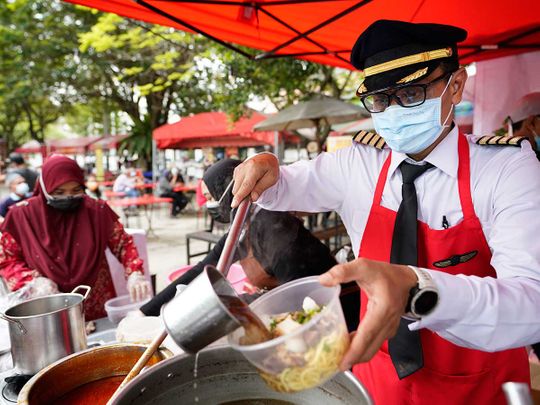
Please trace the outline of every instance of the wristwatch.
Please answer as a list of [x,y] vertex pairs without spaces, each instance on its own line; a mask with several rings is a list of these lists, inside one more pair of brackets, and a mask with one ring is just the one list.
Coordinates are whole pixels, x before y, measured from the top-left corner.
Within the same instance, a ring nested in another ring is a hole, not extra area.
[[428,272],[420,268],[413,266],[407,266],[414,271],[418,279],[417,285],[410,289],[408,302],[406,308],[404,317],[414,320],[418,320],[432,312],[437,306],[439,299],[438,290],[436,285]]

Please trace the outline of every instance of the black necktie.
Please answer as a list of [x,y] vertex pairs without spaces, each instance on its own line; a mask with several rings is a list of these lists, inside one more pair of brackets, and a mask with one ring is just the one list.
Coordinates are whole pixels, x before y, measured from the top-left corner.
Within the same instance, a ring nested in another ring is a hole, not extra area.
[[[414,165],[403,161],[400,166],[403,179],[402,192],[402,200],[397,213],[393,235],[390,262],[396,264],[417,265],[417,197],[414,183],[415,179],[431,168],[432,164]],[[396,335],[388,342],[389,352],[399,378],[401,379],[415,372],[423,366],[423,355],[419,332],[409,330],[408,325],[412,322],[402,318]]]

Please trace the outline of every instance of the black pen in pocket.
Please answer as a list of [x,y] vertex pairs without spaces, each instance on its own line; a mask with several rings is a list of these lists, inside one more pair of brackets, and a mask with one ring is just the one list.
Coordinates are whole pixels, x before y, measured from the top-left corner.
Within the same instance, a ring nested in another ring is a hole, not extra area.
[[448,229],[449,227],[449,223],[446,217],[446,216],[443,215],[442,221],[442,225],[443,229]]

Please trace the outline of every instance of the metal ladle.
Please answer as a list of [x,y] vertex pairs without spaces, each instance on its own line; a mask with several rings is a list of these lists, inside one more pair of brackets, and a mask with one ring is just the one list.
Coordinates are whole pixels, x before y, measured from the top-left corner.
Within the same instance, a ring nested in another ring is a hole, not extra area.
[[[251,206],[251,201],[247,198],[240,203],[228,233],[224,247],[217,265],[217,269],[226,277],[230,269],[243,227]],[[154,339],[134,366],[130,371],[112,396],[106,404],[111,405],[126,384],[138,375],[166,338],[168,334],[165,329],[161,334]]]

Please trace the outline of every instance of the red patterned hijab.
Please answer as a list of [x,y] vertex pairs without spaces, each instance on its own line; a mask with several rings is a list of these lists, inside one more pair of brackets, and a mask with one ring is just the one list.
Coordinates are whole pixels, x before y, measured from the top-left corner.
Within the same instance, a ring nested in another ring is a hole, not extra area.
[[[81,284],[93,285],[100,265],[104,257],[107,244],[112,234],[114,224],[119,218],[103,201],[94,200],[85,196],[79,208],[71,212],[60,211],[47,205],[46,199],[38,183],[32,198],[25,200],[25,204],[11,208],[1,228],[2,232],[7,232],[12,235],[21,247],[26,264],[31,268],[57,283],[62,292],[67,292]],[[84,173],[74,160],[62,155],[51,155],[42,167],[42,184],[49,195],[61,185],[73,181],[84,185]]]

